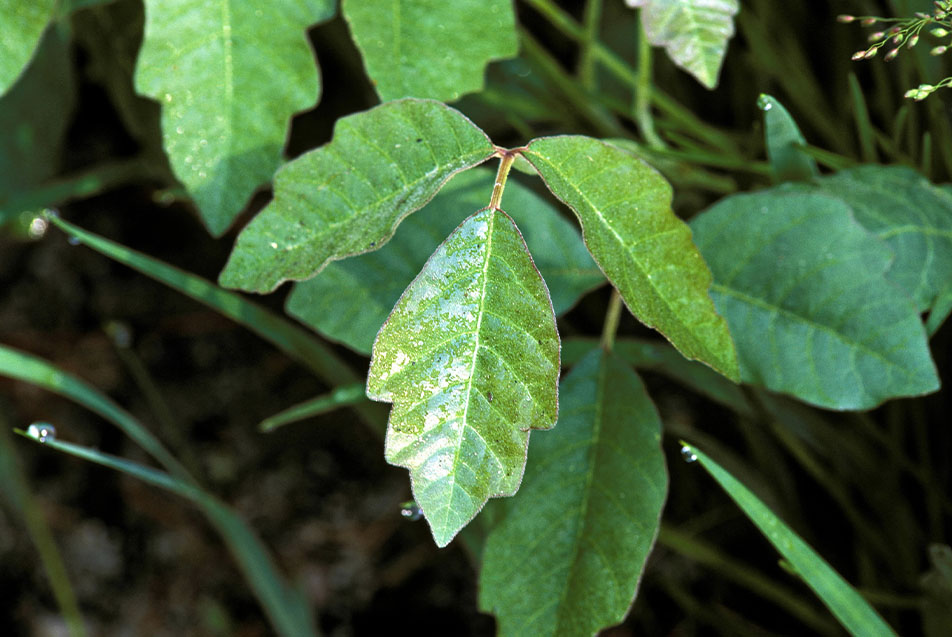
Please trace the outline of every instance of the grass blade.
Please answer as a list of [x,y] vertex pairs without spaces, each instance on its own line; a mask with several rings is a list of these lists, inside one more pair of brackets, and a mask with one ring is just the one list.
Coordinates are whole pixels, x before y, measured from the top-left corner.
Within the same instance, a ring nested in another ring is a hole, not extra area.
[[281,426],[332,411],[338,408],[358,404],[367,400],[364,383],[355,383],[337,387],[333,391],[310,400],[300,403],[263,420],[257,428],[262,432],[270,432]]
[[851,634],[864,637],[885,636],[895,637],[896,634],[856,590],[851,586],[824,560],[751,492],[731,475],[698,449],[684,445],[701,465],[722,487],[796,571]]
[[68,398],[84,406],[117,426],[138,444],[172,474],[189,483],[194,483],[194,479],[183,466],[162,444],[154,435],[127,412],[87,383],[57,368],[45,360],[0,344],[0,375],[33,384]]
[[[236,513],[218,499],[194,485],[161,471],[87,447],[50,438],[41,443],[58,451],[122,472],[187,499],[200,508],[225,541],[279,634],[292,636],[317,634],[310,611],[303,599],[285,584],[275,567],[264,545]],[[35,439],[22,431],[14,430],[25,437]]]
[[0,422],[0,483],[4,484],[2,492],[12,508],[20,515],[28,533],[36,548],[42,567],[46,574],[54,597],[62,613],[70,637],[82,637],[87,634],[83,623],[83,619],[63,561],[54,539],[37,502],[30,490],[27,480],[23,473],[6,427]]
[[[291,358],[305,365],[318,376],[332,385],[362,381],[336,354],[305,330],[233,292],[224,290],[208,281],[85,230],[58,217],[52,215],[50,222],[96,251],[166,285],[230,318],[271,343]],[[385,420],[385,409],[368,402],[356,405],[355,409],[365,422],[377,431],[382,433]]]

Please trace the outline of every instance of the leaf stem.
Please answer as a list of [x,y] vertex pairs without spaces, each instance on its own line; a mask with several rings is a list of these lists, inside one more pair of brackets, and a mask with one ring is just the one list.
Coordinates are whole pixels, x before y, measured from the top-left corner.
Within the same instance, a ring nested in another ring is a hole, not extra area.
[[620,320],[622,306],[621,297],[617,289],[613,288],[606,315],[601,340],[601,347],[607,352],[612,351],[616,334]]
[[[656,149],[664,148],[665,144],[657,134],[655,130],[651,112],[652,76],[652,56],[651,45],[643,27],[638,32],[638,70],[637,83],[635,89],[634,118],[638,125],[639,129],[649,146]],[[641,20],[639,16],[639,25]]]
[[502,196],[508,176],[513,163],[520,151],[504,149],[498,149],[500,156],[500,163],[493,189],[489,206],[492,210],[499,210]]

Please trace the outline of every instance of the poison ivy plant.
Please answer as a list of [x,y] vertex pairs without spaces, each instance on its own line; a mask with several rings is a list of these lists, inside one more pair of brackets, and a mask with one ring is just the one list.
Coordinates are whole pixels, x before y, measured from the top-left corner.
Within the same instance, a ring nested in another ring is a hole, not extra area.
[[635,596],[645,561],[654,543],[667,490],[667,473],[660,445],[661,422],[641,381],[621,359],[596,348],[585,356],[561,382],[562,409],[558,427],[533,442],[524,483],[486,539],[480,575],[480,608],[497,616],[501,635],[591,635],[623,620]]
[[512,0],[459,0],[455,2],[436,0],[343,0],[341,9],[370,76],[380,97],[385,101],[406,97],[417,97],[453,101],[462,95],[482,88],[484,70],[489,61],[512,57],[518,52]]
[[[405,219],[389,243],[379,250],[328,264],[317,277],[296,284],[286,303],[286,310],[328,338],[345,344],[359,352],[369,354],[378,331],[403,291],[423,266],[427,257],[461,221],[466,212],[484,206],[493,185],[493,173],[479,168],[457,174],[425,208]],[[522,232],[536,265],[548,285],[556,315],[560,315],[572,307],[583,293],[604,282],[604,277],[588,253],[577,231],[546,201],[518,181],[509,180],[501,203]]]
[[884,277],[893,257],[888,249],[854,220],[851,209],[839,199],[812,192],[808,186],[783,186],[770,191],[728,197],[696,217],[692,224],[696,242],[714,274],[712,297],[727,320],[735,340],[743,379],[824,407],[839,409],[868,409],[891,397],[919,395],[938,389],[938,378],[928,350],[925,331],[911,300]]
[[458,112],[438,102],[426,100],[400,100],[337,121],[332,142],[285,165],[275,177],[275,199],[244,229],[220,278],[221,285],[268,293],[286,279],[303,280],[317,274],[331,261],[377,249],[387,242],[403,218],[425,205],[454,173],[481,163],[493,155],[496,150],[484,133]]
[[187,0],[146,0],[145,34],[135,73],[136,90],[161,102],[163,142],[174,172],[192,196],[210,233],[218,237],[226,231],[256,188],[271,178],[279,164],[291,115],[315,103],[319,93],[318,77],[306,32],[307,27],[333,15],[334,0],[283,0],[265,5],[244,2],[204,3]]
[[689,228],[675,216],[671,209],[671,189],[665,180],[644,162],[613,146],[590,138],[574,136],[535,139],[528,146],[524,156],[538,171],[552,192],[578,215],[587,247],[619,292],[632,313],[648,326],[658,328],[685,356],[704,362],[728,377],[736,378],[738,374],[734,347],[725,322],[716,312],[709,296],[710,272],[693,243]]
[[693,75],[701,84],[710,89],[716,88],[728,42],[734,33],[734,17],[739,10],[739,0],[625,0],[629,6],[641,8],[643,31],[652,45],[664,47],[669,57],[679,66]]
[[530,429],[547,429],[555,425],[558,403],[559,338],[548,292],[513,221],[499,209],[488,208],[468,218],[433,254],[399,301],[377,336],[368,376],[368,396],[393,403],[385,446],[386,458],[392,463],[409,468],[414,496],[425,515],[438,546],[445,546],[479,511],[489,497],[515,494],[522,478]]

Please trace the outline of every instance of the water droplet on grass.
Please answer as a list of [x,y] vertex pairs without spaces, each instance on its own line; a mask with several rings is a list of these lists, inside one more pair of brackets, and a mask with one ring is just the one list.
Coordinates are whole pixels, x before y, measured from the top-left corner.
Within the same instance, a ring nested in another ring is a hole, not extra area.
[[409,521],[419,521],[423,516],[423,511],[415,501],[407,501],[402,503],[400,512],[401,516]]
[[37,216],[31,220],[28,231],[30,238],[35,239],[39,239],[43,237],[48,229],[49,223],[45,217],[41,216]]
[[81,241],[79,237],[75,236],[70,236],[67,240],[68,244],[73,246],[77,246],[81,244]]
[[29,425],[26,431],[27,435],[39,442],[43,443],[56,438],[56,429],[52,424],[44,422],[37,422]]
[[698,458],[690,446],[684,445],[681,449],[681,455],[685,462],[690,463],[696,462]]
[[770,111],[773,105],[770,98],[766,94],[761,94],[757,100],[757,107],[764,111]]

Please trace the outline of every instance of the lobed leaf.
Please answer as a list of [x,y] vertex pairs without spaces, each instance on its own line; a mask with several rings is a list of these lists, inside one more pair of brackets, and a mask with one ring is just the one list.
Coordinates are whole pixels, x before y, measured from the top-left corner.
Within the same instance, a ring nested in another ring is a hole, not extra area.
[[[476,209],[487,202],[494,183],[494,172],[479,168],[456,175],[425,208],[407,219],[389,243],[380,250],[330,264],[316,277],[296,284],[286,303],[286,311],[332,340],[343,343],[359,352],[369,354],[377,333],[403,291],[423,266],[427,258],[461,221],[458,211]],[[604,281],[602,274],[587,252],[576,229],[546,201],[514,179],[509,179],[502,204],[520,228],[538,269],[549,287],[555,312],[557,316],[571,308],[581,295]]]
[[788,562],[798,574],[851,634],[858,636],[895,637],[896,634],[856,590],[849,585],[839,574],[746,487],[701,451],[693,447],[685,447],[720,485]]
[[933,185],[919,173],[907,167],[864,165],[821,178],[816,183],[821,192],[837,197],[849,205],[856,220],[885,243],[894,255],[894,260],[886,274],[887,278],[911,296],[920,312],[932,310],[942,296],[952,292],[952,195]]
[[690,230],[671,210],[671,188],[661,176],[641,160],[615,147],[591,138],[576,135],[533,139],[525,153],[554,195],[571,208],[579,218],[587,247],[634,315],[649,327],[656,327],[685,356],[702,361],[732,379],[738,378],[736,354],[726,322],[717,313],[708,292],[712,276],[692,240]]
[[799,147],[806,146],[806,141],[793,118],[780,102],[770,95],[761,94],[757,100],[759,108],[764,112],[766,146],[774,181],[776,183],[787,181],[808,181],[818,176],[819,172],[815,160],[801,151]]
[[454,101],[464,94],[482,90],[485,68],[491,60],[514,57],[518,51],[514,13],[511,0],[457,0],[450,2],[439,0],[342,0],[342,11],[368,72],[382,100],[386,101],[406,97],[432,98],[443,101]]
[[276,175],[274,200],[243,230],[219,279],[222,286],[267,293],[288,279],[301,280],[314,276],[332,261],[374,250],[388,241],[403,218],[424,206],[453,174],[487,160],[496,148],[479,128],[457,111],[435,101],[410,99],[391,102],[337,121],[332,142],[302,156],[282,167]]
[[868,409],[889,398],[927,393],[939,387],[936,371],[929,354],[924,329],[910,300],[884,278],[892,257],[888,250],[853,219],[850,209],[839,199],[817,194],[805,187],[783,187],[760,193],[730,196],[692,220],[695,238],[714,274],[713,299],[729,323],[737,347],[743,379],[824,407],[836,409]]
[[530,430],[554,427],[558,408],[559,338],[548,292],[513,221],[503,211],[486,208],[467,219],[440,246],[402,296],[375,341],[366,390],[370,398],[393,403],[385,444],[387,462],[409,468],[414,499],[424,512],[438,546],[445,546],[481,509],[488,498],[515,494],[522,479]]
[[728,42],[734,33],[734,17],[739,10],[739,0],[626,0],[630,7],[641,7],[641,16],[644,32],[651,44],[665,47],[668,56],[679,66],[690,73],[708,89],[716,87]]
[[194,199],[210,233],[218,237],[227,230],[255,190],[271,178],[280,161],[291,115],[315,103],[320,90],[314,58],[307,38],[306,27],[332,14],[333,0],[282,0],[270,3],[232,2],[208,3],[191,0],[146,0],[144,38],[134,78],[137,91],[161,102],[163,143],[173,170]]
[[27,2],[20,0],[0,0],[0,96],[15,83],[28,64],[38,47],[43,32],[53,15],[55,0],[34,0]]
[[496,615],[501,635],[588,636],[623,620],[635,596],[646,559],[657,537],[668,479],[661,447],[661,421],[638,376],[618,358],[597,348],[586,355],[561,382],[562,413],[557,429],[534,441],[523,485],[507,507],[507,514],[487,537],[480,574],[480,608]]

